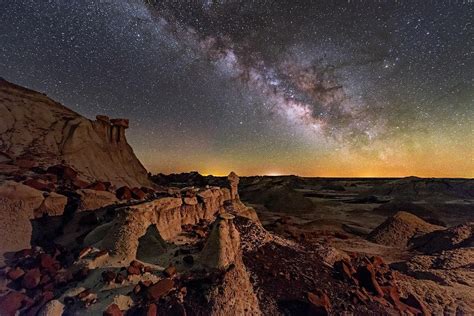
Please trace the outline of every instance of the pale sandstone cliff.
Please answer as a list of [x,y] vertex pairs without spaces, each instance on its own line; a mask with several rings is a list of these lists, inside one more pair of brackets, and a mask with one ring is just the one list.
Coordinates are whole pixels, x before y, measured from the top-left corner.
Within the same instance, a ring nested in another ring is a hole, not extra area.
[[137,158],[125,137],[125,130],[128,126],[128,120],[122,119],[111,120],[105,116],[98,116],[96,121],[89,120],[56,102],[45,95],[10,83],[0,78],[0,153],[4,156],[17,161],[33,161],[41,166],[45,167],[61,163],[68,164],[78,171],[80,175],[89,180],[109,181],[116,185],[141,186],[150,185],[146,170]]

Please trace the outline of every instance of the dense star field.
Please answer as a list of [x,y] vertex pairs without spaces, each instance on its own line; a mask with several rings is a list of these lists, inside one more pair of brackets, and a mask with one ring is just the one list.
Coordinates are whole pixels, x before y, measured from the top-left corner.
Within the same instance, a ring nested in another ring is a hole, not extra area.
[[468,1],[144,1],[12,1],[2,0],[0,15],[0,77],[45,93],[83,115],[93,119],[98,114],[129,118],[131,122],[128,138],[137,155],[151,172],[175,172],[197,170],[202,173],[225,174],[232,170],[242,175],[261,174],[297,174],[307,176],[405,176],[474,177],[473,154],[474,95],[473,80],[473,4]]

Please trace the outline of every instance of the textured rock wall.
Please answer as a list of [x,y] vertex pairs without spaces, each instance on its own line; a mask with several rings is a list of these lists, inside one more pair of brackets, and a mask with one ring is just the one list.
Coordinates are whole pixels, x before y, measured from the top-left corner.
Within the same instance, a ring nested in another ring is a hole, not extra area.
[[96,121],[89,120],[52,100],[45,95],[10,83],[0,78],[0,151],[17,160],[24,158],[36,161],[42,166],[49,166],[64,162],[72,166],[84,177],[93,180],[109,181],[118,186],[125,185],[132,187],[146,186],[151,184],[147,177],[147,171],[136,157],[132,149],[128,144],[125,137],[125,130],[128,126],[128,120],[121,119],[111,120],[104,116],[99,116]]

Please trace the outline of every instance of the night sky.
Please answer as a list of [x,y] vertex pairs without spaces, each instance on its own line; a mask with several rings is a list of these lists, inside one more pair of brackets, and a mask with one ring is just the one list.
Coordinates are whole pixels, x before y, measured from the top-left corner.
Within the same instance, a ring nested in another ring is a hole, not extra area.
[[287,1],[206,1],[58,0],[52,1],[0,0],[0,76],[12,82],[43,92],[86,117],[93,118],[98,114],[129,118],[132,126],[127,132],[129,143],[149,171],[166,173],[197,170],[204,174],[227,174],[231,169],[242,175],[263,174],[297,174],[307,176],[399,176],[474,177],[474,120],[473,3],[466,1]]

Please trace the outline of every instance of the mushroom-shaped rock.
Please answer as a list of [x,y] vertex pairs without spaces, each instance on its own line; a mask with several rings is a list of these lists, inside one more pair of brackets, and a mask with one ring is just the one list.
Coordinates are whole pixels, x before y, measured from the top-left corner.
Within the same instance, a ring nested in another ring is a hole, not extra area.
[[231,264],[235,262],[238,255],[240,255],[240,236],[233,223],[233,215],[226,213],[220,214],[213,224],[212,230],[200,255],[199,259],[202,264],[209,267],[221,269],[225,269]]

